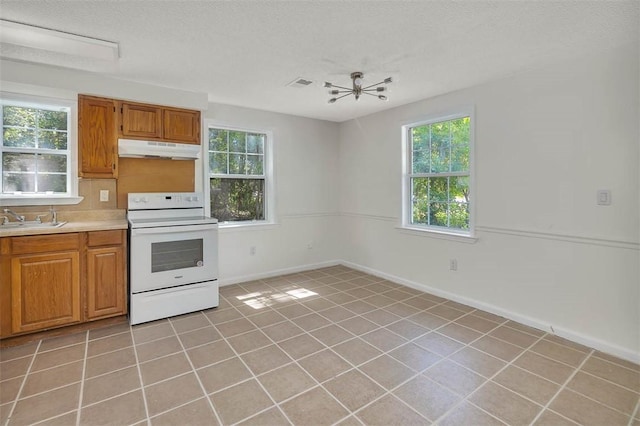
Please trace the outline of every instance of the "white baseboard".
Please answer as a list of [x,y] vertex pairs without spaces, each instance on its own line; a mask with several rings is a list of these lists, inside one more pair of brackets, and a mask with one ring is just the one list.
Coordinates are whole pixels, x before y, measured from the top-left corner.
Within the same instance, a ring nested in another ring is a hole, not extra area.
[[463,304],[492,313],[517,322],[572,341],[614,356],[636,363],[640,363],[640,353],[634,351],[572,330],[550,325],[539,319],[528,317],[509,310],[462,296],[389,274],[367,267],[347,261],[340,261],[342,265],[400,284]]
[[315,269],[329,267],[343,264],[344,262],[337,260],[329,261],[310,264],[288,268],[279,269],[266,272],[223,278],[219,279],[218,283],[220,287],[239,283],[261,279],[269,278],[277,276],[307,271]]

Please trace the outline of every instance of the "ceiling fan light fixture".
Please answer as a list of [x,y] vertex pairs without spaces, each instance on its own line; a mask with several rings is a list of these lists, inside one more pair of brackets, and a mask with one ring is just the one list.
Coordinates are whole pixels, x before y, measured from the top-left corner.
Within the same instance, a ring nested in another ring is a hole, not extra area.
[[371,96],[376,96],[381,100],[385,101],[388,100],[387,96],[381,95],[376,95],[376,93],[386,92],[387,88],[380,85],[392,83],[392,78],[389,77],[380,82],[363,87],[364,73],[357,71],[359,72],[352,72],[350,76],[352,80],[352,87],[350,88],[332,84],[334,83],[327,82],[323,83],[325,88],[337,88],[329,91],[329,94],[333,96],[337,95],[341,94],[343,95],[329,99],[328,103],[335,103],[337,100],[352,94],[357,102],[362,94],[364,94]]

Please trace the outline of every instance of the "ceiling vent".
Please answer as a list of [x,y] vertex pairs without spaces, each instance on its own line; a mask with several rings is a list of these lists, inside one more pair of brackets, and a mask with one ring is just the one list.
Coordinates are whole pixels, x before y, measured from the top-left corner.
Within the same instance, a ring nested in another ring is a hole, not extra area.
[[312,84],[314,82],[311,80],[306,79],[299,77],[286,85],[288,86],[298,88],[303,88],[308,86]]

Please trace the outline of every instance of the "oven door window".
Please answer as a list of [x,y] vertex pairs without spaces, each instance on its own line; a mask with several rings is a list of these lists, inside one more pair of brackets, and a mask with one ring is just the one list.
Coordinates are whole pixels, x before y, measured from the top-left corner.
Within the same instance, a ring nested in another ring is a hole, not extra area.
[[151,273],[198,267],[203,267],[203,239],[186,240],[151,243]]

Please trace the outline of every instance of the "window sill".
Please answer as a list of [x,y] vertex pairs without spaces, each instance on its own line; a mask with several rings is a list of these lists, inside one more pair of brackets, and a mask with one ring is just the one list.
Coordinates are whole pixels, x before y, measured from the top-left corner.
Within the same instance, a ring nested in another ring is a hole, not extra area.
[[281,225],[279,223],[271,222],[242,222],[240,223],[219,223],[219,231],[224,233],[229,232],[237,232],[265,230],[276,229]]
[[48,196],[40,194],[36,194],[32,195],[24,195],[16,196],[8,195],[0,196],[0,206],[30,206],[53,205],[72,205],[79,204],[85,197],[63,196],[58,196],[52,195]]
[[410,235],[427,237],[432,238],[441,239],[465,243],[470,244],[475,244],[478,240],[478,238],[473,236],[450,232],[439,231],[430,229],[421,228],[413,227],[399,226],[395,228],[402,233]]

